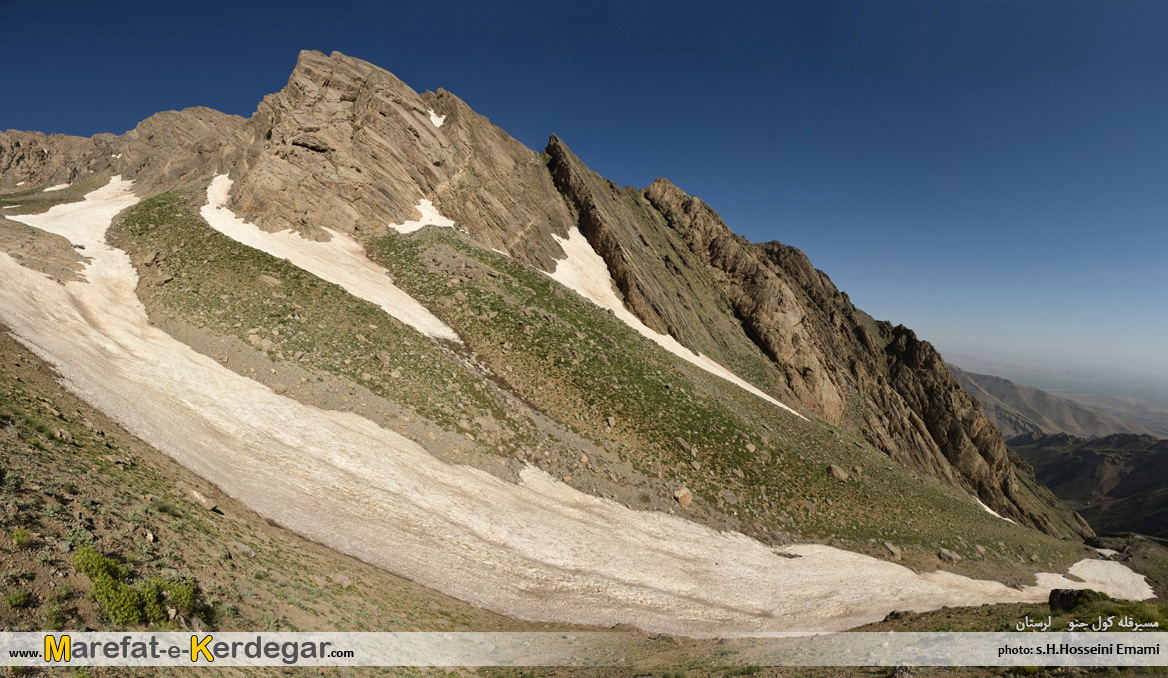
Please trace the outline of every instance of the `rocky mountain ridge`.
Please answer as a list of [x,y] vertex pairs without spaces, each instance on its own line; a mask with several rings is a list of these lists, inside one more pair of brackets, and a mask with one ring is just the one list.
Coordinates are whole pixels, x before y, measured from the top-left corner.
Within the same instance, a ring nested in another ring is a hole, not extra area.
[[386,71],[345,55],[303,52],[285,90],[266,97],[249,120],[197,108],[157,114],[122,136],[102,135],[89,139],[10,132],[0,135],[0,186],[78,181],[108,171],[135,179],[138,192],[151,194],[228,171],[237,179],[230,206],[265,230],[294,229],[309,238],[328,239],[328,232],[381,235],[388,225],[417,218],[419,200],[428,199],[477,241],[544,271],[552,270],[564,253],[557,240],[577,226],[606,263],[628,308],[650,327],[708,355],[792,405],[857,434],[904,467],[974,495],[1000,513],[1053,534],[1084,529],[1069,513],[1052,523],[1044,509],[1020,494],[1004,443],[977,403],[957,384],[941,357],[906,328],[878,323],[859,310],[796,249],[777,243],[751,244],[733,233],[710,207],[662,179],[641,191],[620,188],[594,174],[554,135],[542,157],[521,145],[446,91],[418,95]]
[[978,400],[989,417],[1007,439],[1024,434],[1049,434],[1062,433],[1085,438],[1110,435],[1115,433],[1154,434],[1151,430],[1117,416],[1091,408],[1069,399],[1034,388],[1021,385],[1000,377],[969,372],[951,365],[950,370],[964,389]]

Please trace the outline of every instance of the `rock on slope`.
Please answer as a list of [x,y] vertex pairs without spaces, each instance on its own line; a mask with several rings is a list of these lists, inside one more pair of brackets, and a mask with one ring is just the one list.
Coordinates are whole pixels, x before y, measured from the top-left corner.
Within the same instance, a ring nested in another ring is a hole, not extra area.
[[[201,109],[157,114],[123,136],[86,139],[9,132],[0,135],[0,159],[6,189],[21,181],[38,185],[107,171],[135,179],[135,190],[146,195],[229,171],[236,182],[229,205],[240,216],[268,230],[292,229],[309,238],[328,239],[328,230],[363,235],[379,235],[390,224],[417,219],[419,201],[427,199],[479,243],[547,272],[565,255],[556,241],[576,225],[606,262],[627,307],[653,329],[673,335],[681,344],[706,354],[787,403],[860,436],[907,469],[978,497],[1000,514],[1055,535],[1090,532],[1074,513],[1020,490],[1016,470],[1001,437],[974,399],[961,389],[936,351],[906,328],[874,320],[856,308],[799,250],[777,243],[753,244],[734,234],[706,204],[661,179],[642,191],[619,187],[593,173],[555,136],[542,156],[526,148],[446,91],[417,94],[388,72],[345,55],[303,51],[284,91],[266,97],[249,120]],[[445,116],[440,127],[431,116]]]
[[1154,432],[1140,425],[1038,389],[1021,385],[1000,377],[969,372],[950,366],[952,372],[964,389],[978,400],[989,417],[1007,439],[1027,433],[1048,434],[1062,433],[1085,438],[1122,433],[1150,435]]

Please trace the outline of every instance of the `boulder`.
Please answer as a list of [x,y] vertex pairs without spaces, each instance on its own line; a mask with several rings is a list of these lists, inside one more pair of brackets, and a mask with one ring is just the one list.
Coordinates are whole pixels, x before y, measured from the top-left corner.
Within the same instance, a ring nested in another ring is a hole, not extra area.
[[1098,600],[1105,600],[1109,597],[1100,592],[1089,589],[1052,589],[1047,600],[1052,613],[1057,613],[1070,611],[1082,604]]
[[958,564],[962,559],[961,555],[943,547],[938,550],[938,557],[944,562],[950,564]]

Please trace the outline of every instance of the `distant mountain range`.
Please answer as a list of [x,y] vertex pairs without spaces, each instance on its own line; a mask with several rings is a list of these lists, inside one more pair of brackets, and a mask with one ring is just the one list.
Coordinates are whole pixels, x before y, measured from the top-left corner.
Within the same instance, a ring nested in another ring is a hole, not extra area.
[[963,388],[980,402],[987,416],[999,429],[1006,438],[1027,434],[1066,434],[1083,438],[1091,438],[1119,434],[1156,435],[1157,431],[1115,415],[1045,391],[1015,383],[1001,377],[965,371],[953,365],[948,366]]
[[1132,531],[1168,539],[1168,440],[1146,435],[1119,434],[1088,440],[1064,434],[1047,435],[1025,434],[1010,439],[1007,444],[1034,467],[1037,478],[1066,503],[1077,510],[1099,532]]

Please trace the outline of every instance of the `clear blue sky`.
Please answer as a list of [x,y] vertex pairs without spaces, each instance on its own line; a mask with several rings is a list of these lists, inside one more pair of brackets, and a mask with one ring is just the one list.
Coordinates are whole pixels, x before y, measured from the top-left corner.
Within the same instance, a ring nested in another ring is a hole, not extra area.
[[883,2],[682,3],[593,2],[251,3],[64,3],[48,8],[3,0],[5,57],[0,127],[71,133],[123,132],[158,110],[200,105],[249,116],[262,96],[283,87],[299,49],[337,50],[387,68],[419,91],[445,87],[532,148],[542,148],[549,133],[559,134],[592,168],[620,183],[641,187],[662,175],[717,208],[733,229],[753,240],[777,240],[800,247],[861,307],[879,318],[904,323],[946,351],[990,358],[1050,359],[1097,365],[1154,363],[1168,375],[1168,265],[1168,1],[1042,0]]

